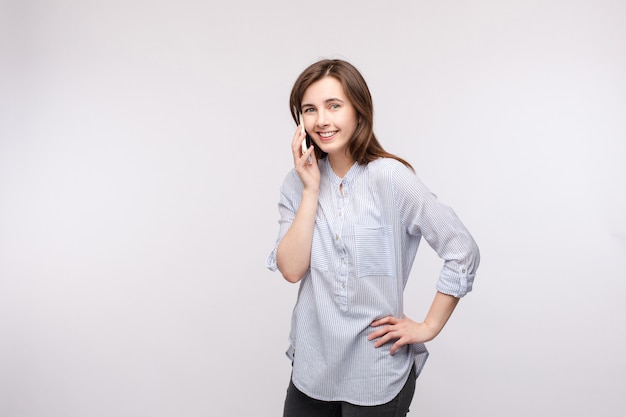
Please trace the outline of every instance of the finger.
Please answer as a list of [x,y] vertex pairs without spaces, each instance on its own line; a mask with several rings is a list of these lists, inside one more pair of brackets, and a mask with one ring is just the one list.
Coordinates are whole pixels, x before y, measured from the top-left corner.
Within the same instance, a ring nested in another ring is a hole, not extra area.
[[371,326],[376,327],[380,326],[384,324],[386,324],[387,317],[384,318],[376,320],[371,323]]
[[371,332],[368,336],[368,340],[373,340],[384,336],[385,334],[389,332],[389,328],[390,327],[386,326],[385,327],[377,329]]
[[407,343],[404,338],[400,338],[393,344],[390,350],[390,354],[392,355],[396,353],[399,349],[406,345]]
[[376,338],[381,337],[390,332],[396,330],[396,326],[393,325],[389,323],[383,322],[376,324],[374,324],[375,322],[370,325],[373,327],[379,327],[370,333],[368,337],[371,341],[372,340]]
[[389,342],[393,340],[398,338],[398,337],[395,332],[391,331],[381,337],[374,343],[374,347],[377,348],[384,345]]
[[380,338],[374,343],[374,347],[377,348],[378,348],[386,344],[387,342],[386,338]]
[[389,329],[385,327],[385,328],[377,330],[369,334],[367,338],[371,341],[372,340],[376,339],[385,335],[389,330]]
[[306,134],[302,132],[302,131],[299,126],[295,131],[292,141],[292,149],[294,153],[300,155],[302,141],[305,137]]
[[311,158],[311,162],[313,162],[314,158],[314,148],[313,146],[309,146],[309,147],[306,151],[302,156],[303,158],[308,160],[309,156]]
[[380,319],[376,320],[371,323],[371,326],[375,327],[380,326],[386,324],[395,324],[399,321],[396,317],[392,316],[387,316]]

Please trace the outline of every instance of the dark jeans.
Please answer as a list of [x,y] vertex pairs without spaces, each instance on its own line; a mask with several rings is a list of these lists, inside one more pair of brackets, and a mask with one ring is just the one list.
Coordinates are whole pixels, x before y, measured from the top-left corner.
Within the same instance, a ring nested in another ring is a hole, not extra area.
[[329,402],[313,399],[301,392],[290,382],[286,397],[283,417],[405,417],[408,412],[415,390],[416,381],[414,368],[413,368],[404,386],[398,395],[392,400],[385,404],[374,406],[360,406],[340,401],[333,401]]

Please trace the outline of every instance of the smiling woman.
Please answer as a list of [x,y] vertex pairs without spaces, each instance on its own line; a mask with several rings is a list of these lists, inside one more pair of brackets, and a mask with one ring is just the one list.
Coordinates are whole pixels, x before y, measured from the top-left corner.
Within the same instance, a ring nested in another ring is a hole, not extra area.
[[[298,112],[316,112],[315,104],[307,101],[316,98],[324,102],[316,104],[323,109],[327,109],[329,113],[335,113],[346,107],[354,111],[352,122],[356,122],[356,126],[348,141],[347,156],[360,164],[366,164],[378,158],[384,157],[395,159],[410,167],[409,163],[402,159],[385,151],[378,141],[373,131],[373,102],[368,86],[359,71],[351,64],[342,60],[322,60],[308,67],[297,79],[292,89],[290,97],[290,105],[294,120],[298,122]],[[315,152],[317,159],[321,159],[327,156],[326,152],[316,145]],[[305,121],[305,127],[312,126],[315,132],[315,124],[310,125]]]
[[304,94],[302,108],[304,127],[318,148],[330,158],[333,169],[337,175],[344,176],[354,161],[348,147],[358,125],[356,112],[350,101],[346,98],[342,86],[337,79],[330,77],[325,77],[310,85]]
[[[459,299],[470,291],[479,261],[479,251],[472,237],[453,211],[438,200],[417,177],[408,162],[383,150],[373,132],[373,105],[368,87],[358,70],[346,61],[324,60],[310,66],[298,78],[292,90],[290,103],[294,120],[302,120],[292,140],[293,169],[284,180],[279,201],[280,227],[276,244],[266,261],[268,269],[280,271],[287,281],[300,283],[299,296],[293,313],[288,356],[292,359],[293,370],[284,409],[284,417],[331,415],[338,411],[345,416],[405,416],[413,397],[416,379],[429,355],[424,344],[437,336],[451,315]],[[422,236],[444,261],[436,288],[436,294],[426,318],[419,323],[403,315],[403,293]],[[303,151],[301,144],[308,134],[313,145]]]

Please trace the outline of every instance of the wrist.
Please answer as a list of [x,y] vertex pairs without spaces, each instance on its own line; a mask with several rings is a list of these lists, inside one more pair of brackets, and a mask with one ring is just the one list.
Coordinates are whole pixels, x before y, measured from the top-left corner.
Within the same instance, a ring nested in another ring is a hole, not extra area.
[[441,331],[443,326],[440,326],[427,321],[422,322],[425,326],[427,330],[428,337],[428,341],[430,341],[437,337],[438,335]]
[[302,195],[302,200],[310,198],[314,200],[315,198],[316,202],[319,195],[319,187],[315,187],[313,188],[309,187],[305,187],[303,190]]

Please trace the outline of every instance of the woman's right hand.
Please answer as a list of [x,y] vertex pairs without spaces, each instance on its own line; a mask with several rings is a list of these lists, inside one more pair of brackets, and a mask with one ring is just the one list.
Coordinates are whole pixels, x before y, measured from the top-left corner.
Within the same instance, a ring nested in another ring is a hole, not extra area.
[[[313,146],[310,146],[304,154],[302,152],[302,142],[306,137],[306,132],[304,132],[301,125],[299,125],[294,135],[292,142],[292,151],[294,162],[294,166],[298,174],[304,185],[304,190],[319,191],[320,177],[320,173]],[[310,157],[311,159],[311,163],[307,162]]]

